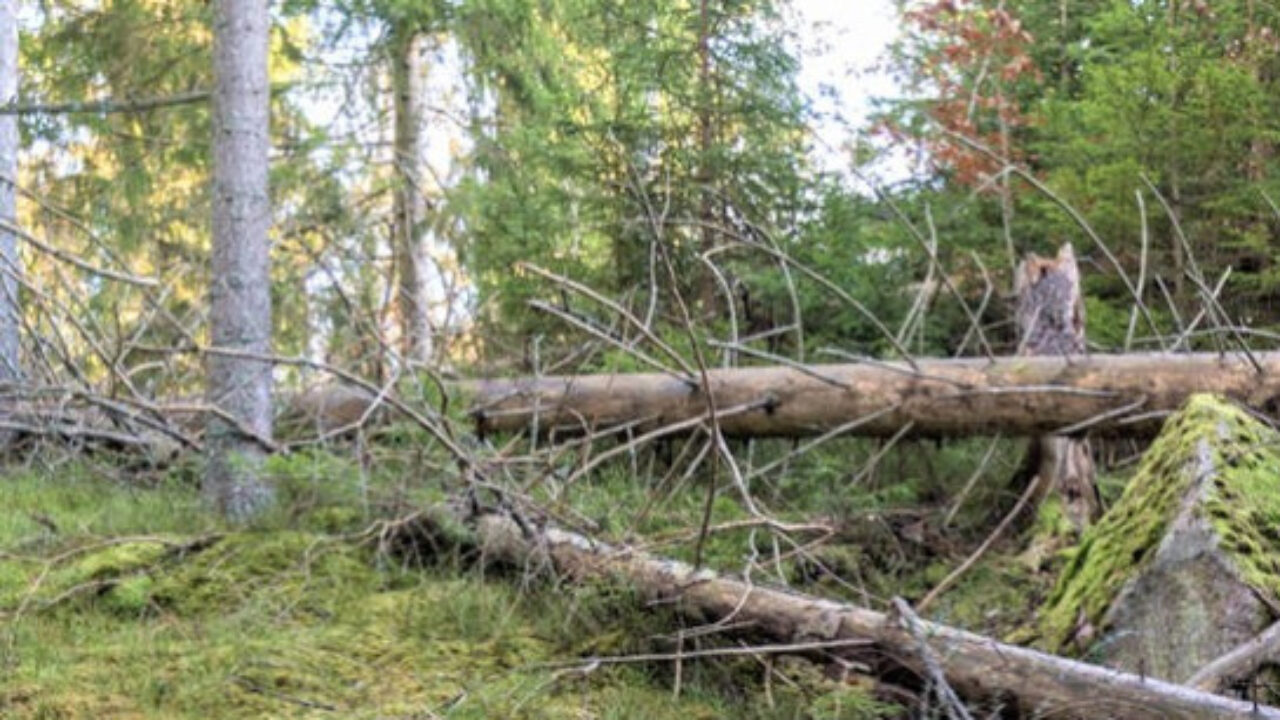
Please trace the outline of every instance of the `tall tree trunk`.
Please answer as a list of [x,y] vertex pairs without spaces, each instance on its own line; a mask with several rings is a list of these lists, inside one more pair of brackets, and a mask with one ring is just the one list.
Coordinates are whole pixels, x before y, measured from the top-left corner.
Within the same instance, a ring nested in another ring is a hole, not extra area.
[[215,0],[213,127],[213,241],[210,293],[210,328],[212,345],[233,353],[210,352],[206,360],[208,400],[236,421],[210,416],[206,432],[208,459],[204,492],[234,522],[253,518],[273,503],[274,490],[259,474],[265,450],[251,435],[269,438],[272,431],[272,364],[246,356],[270,353],[271,314],[268,231],[271,219],[268,179],[269,150],[268,7],[266,0]]
[[[1065,244],[1055,259],[1045,259],[1032,254],[1020,264],[1016,278],[1018,297],[1017,319],[1021,337],[1021,354],[1070,356],[1081,355],[1086,350],[1083,300],[1080,292],[1079,271],[1071,244]],[[1095,519],[1101,510],[1094,480],[1094,466],[1088,440],[1050,435],[1033,439],[1029,451],[1029,472],[1040,476],[1039,487],[1047,493],[1057,494],[1067,515],[1079,531]]]
[[[1169,141],[1174,150],[1167,160],[1165,171],[1169,184],[1170,222],[1183,222],[1183,200],[1179,156],[1182,151],[1180,147],[1181,136],[1179,122],[1180,115],[1185,112],[1186,107],[1183,103],[1183,94],[1176,84],[1173,95],[1168,104],[1171,126],[1169,130]],[[1183,306],[1188,301],[1187,294],[1186,272],[1189,260],[1178,233],[1171,228],[1169,233],[1174,267],[1173,285],[1175,302]],[[1174,2],[1168,5],[1168,20],[1171,49],[1167,54],[1168,71],[1175,80],[1179,76],[1178,54],[1172,47],[1178,40],[1178,3]]]
[[[707,252],[713,249],[717,244],[716,229],[717,221],[715,189],[715,170],[712,158],[714,146],[714,118],[712,66],[710,48],[710,22],[708,0],[700,0],[699,8],[700,14],[698,41],[700,104],[698,115],[700,165],[699,169],[700,197],[699,219],[701,236],[700,252]],[[697,289],[699,310],[704,317],[715,315],[716,293],[716,280],[708,269],[699,268]]]
[[[21,378],[19,353],[20,325],[20,311],[16,275],[20,270],[17,252],[17,237],[0,229],[0,381],[13,381]],[[0,105],[18,102],[18,52],[17,0],[0,0]],[[16,225],[16,194],[14,184],[18,178],[18,153],[19,141],[17,115],[0,115],[0,218]]]
[[427,151],[423,127],[426,114],[427,54],[431,43],[429,35],[411,30],[398,31],[394,45],[393,74],[395,112],[394,161],[396,184],[394,203],[394,242],[398,268],[398,309],[401,323],[402,351],[406,358],[426,362],[431,360],[435,347],[431,315],[433,301],[432,280],[439,272],[432,257],[428,214],[430,210],[426,194]]

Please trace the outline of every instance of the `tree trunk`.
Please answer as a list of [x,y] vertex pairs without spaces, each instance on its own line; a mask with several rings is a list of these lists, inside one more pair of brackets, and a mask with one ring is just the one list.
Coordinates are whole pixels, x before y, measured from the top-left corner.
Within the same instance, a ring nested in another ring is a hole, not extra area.
[[[271,315],[268,230],[271,220],[268,180],[269,149],[268,12],[266,0],[215,0],[213,128],[213,240],[210,293],[210,333],[213,346],[263,355],[270,353]],[[259,474],[264,449],[232,423],[211,416],[206,427],[207,466],[204,491],[231,520],[244,521],[266,509],[275,497],[272,488]],[[238,421],[243,430],[268,438],[272,432],[271,363],[225,354],[206,355],[208,399]]]
[[[1015,284],[1018,296],[1017,318],[1021,339],[1021,354],[1040,356],[1044,355],[1075,356],[1086,352],[1084,303],[1080,291],[1079,271],[1071,244],[1064,244],[1055,259],[1049,260],[1032,254],[1018,266]],[[1049,435],[1033,439],[1027,456],[1033,463],[1028,472],[1040,475],[1039,487],[1046,493],[1055,493],[1061,501],[1064,511],[1078,532],[1097,518],[1101,508],[1095,482],[1094,464],[1088,440]]]
[[[1198,354],[1144,354],[1077,357],[919,360],[916,371],[904,363],[872,361],[860,364],[746,368],[710,370],[708,374],[724,433],[737,436],[811,436],[843,429],[849,434],[890,437],[910,423],[910,436],[1033,435],[1084,432],[1106,436],[1155,436],[1165,417],[1194,393],[1215,393],[1271,414],[1280,406],[1280,354],[1253,355],[1263,372],[1238,355]],[[663,373],[569,376],[480,381],[459,384],[459,389],[473,397],[474,416],[482,429],[516,432],[536,422],[545,431],[604,427],[642,420],[648,429],[700,417],[707,411],[698,383]]]
[[[21,378],[20,353],[20,310],[16,275],[21,272],[17,250],[17,237],[0,229],[0,382],[12,382]],[[0,106],[17,102],[19,81],[18,52],[17,0],[0,0]],[[16,192],[14,184],[18,179],[18,153],[19,143],[17,115],[0,115],[0,218],[16,226]]]
[[[724,433],[737,437],[802,437],[832,432],[868,436],[893,436],[910,423],[909,437],[934,437],[987,435],[1032,436],[1057,433],[1151,438],[1160,430],[1164,418],[1194,393],[1214,393],[1272,415],[1280,405],[1280,353],[1253,354],[1263,372],[1239,355],[1198,354],[1093,355],[1075,358],[1047,357],[917,360],[915,369],[901,362],[870,361],[858,364],[712,369],[707,372]],[[513,432],[536,426],[542,431],[580,432],[638,421],[636,433],[703,417],[707,409],[698,382],[658,372],[464,381],[451,384],[452,390],[470,399],[474,419],[482,431]],[[331,429],[360,419],[376,391],[339,387],[313,391],[297,398],[291,411],[305,417],[309,427]]]
[[[716,210],[717,199],[715,190],[716,172],[713,156],[714,150],[714,92],[710,44],[711,22],[708,4],[710,0],[699,0],[699,27],[697,40],[699,99],[700,104],[697,112],[699,141],[699,196],[700,252],[707,253],[714,249],[717,243],[718,214]],[[707,268],[698,267],[697,310],[703,318],[713,318],[718,316],[716,309],[717,285],[714,277]]]
[[393,77],[395,117],[394,153],[395,184],[393,233],[398,274],[397,304],[401,322],[402,352],[406,358],[428,363],[435,351],[431,316],[433,297],[431,280],[438,272],[431,253],[428,200],[426,195],[427,167],[427,148],[422,130],[426,115],[427,55],[430,43],[429,35],[411,30],[399,30],[393,45]]
[[[526,568],[548,568],[575,581],[615,581],[635,588],[654,605],[672,607],[696,623],[727,622],[775,642],[826,644],[829,652],[861,661],[880,672],[904,669],[926,678],[926,663],[935,663],[948,682],[970,699],[987,698],[1037,717],[1212,718],[1280,718],[1278,710],[1006,644],[945,625],[913,619],[917,632],[906,629],[902,618],[855,606],[722,576],[625,547],[613,547],[576,534],[553,529],[535,530],[505,515],[485,514],[477,519],[474,539],[486,560]],[[408,543],[438,539],[457,524],[456,517],[433,523],[431,515],[422,515],[419,523],[399,523],[393,542]],[[922,657],[922,642],[930,659]]]

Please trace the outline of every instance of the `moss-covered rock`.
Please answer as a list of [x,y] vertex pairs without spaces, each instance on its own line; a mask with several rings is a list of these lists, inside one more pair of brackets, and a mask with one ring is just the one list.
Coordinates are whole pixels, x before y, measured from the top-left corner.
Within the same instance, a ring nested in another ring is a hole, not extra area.
[[1069,559],[1036,622],[1038,644],[1049,651],[1083,653],[1097,661],[1175,681],[1184,680],[1209,661],[1256,634],[1270,620],[1268,604],[1280,594],[1280,435],[1235,406],[1211,396],[1195,396],[1167,423],[1119,501],[1083,538]]

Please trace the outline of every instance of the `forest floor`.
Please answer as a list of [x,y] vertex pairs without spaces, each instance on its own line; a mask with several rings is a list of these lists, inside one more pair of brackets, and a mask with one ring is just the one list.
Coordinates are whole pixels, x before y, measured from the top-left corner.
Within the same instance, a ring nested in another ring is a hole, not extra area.
[[[272,460],[284,511],[251,530],[227,530],[202,504],[191,468],[171,470],[140,483],[138,474],[71,461],[7,472],[0,525],[0,718],[225,718],[270,717],[416,718],[866,718],[898,716],[900,708],[872,697],[868,685],[830,681],[816,664],[757,655],[686,661],[627,659],[636,652],[671,653],[684,626],[673,615],[644,608],[626,588],[564,586],[547,579],[484,570],[454,552],[419,561],[379,550],[372,523],[444,498],[429,482],[371,483],[349,459],[312,452]],[[778,566],[781,580],[812,592],[877,605],[890,594],[919,597],[943,576],[972,544],[957,530],[955,552],[941,556],[937,539],[916,537],[920,492],[949,497],[970,472],[961,461],[947,478],[913,484],[861,482],[864,494],[834,502],[819,467],[797,468],[812,487],[797,497],[776,486],[771,499],[800,517],[839,524],[841,534]],[[577,492],[573,510],[613,540],[643,539],[654,552],[688,558],[706,495],[693,486],[677,493],[638,482],[623,462]],[[989,555],[938,602],[933,618],[1003,636],[1025,622],[1051,581],[1021,540]],[[744,516],[729,490],[712,502],[712,532],[704,551],[713,568],[738,571],[770,536],[734,524]],[[970,520],[961,512],[955,524],[987,525],[993,500],[976,490]],[[929,460],[940,463],[973,457],[981,451],[965,446]],[[684,643],[685,650],[731,643],[701,639]],[[1054,519],[1044,513],[1021,537]]]

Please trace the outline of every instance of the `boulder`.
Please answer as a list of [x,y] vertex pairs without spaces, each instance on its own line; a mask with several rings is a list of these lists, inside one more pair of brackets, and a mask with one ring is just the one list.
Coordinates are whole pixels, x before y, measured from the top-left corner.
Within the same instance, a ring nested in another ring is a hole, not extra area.
[[1096,662],[1174,682],[1185,682],[1206,664],[1257,635],[1273,621],[1280,591],[1280,434],[1239,407],[1213,396],[1197,395],[1168,420],[1118,502],[1081,536],[1036,621],[1037,644],[1052,652],[1082,655]]

